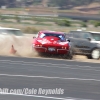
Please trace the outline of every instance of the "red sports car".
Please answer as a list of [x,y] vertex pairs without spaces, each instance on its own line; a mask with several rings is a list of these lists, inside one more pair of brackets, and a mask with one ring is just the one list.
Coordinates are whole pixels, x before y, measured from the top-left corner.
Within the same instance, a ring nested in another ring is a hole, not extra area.
[[63,55],[64,58],[72,58],[71,48],[70,43],[70,41],[65,38],[65,33],[61,32],[49,31],[42,31],[38,32],[37,36],[33,39],[32,44],[32,48],[38,52],[39,54],[43,53],[41,54],[48,54],[53,55],[51,54],[56,55]]

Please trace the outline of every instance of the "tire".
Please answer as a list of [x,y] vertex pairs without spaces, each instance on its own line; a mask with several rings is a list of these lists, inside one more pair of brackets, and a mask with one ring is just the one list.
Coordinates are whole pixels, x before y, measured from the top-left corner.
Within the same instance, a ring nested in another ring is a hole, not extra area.
[[96,60],[100,59],[100,50],[98,49],[93,49],[90,55],[87,56],[88,59],[98,59]]
[[71,49],[68,55],[68,58],[71,59],[73,59],[73,53]]
[[69,51],[67,55],[68,59],[73,59],[73,54],[74,56],[73,50],[73,46],[71,45],[73,45],[70,41],[69,45],[70,49],[69,47]]
[[88,59],[92,59],[91,55],[86,55]]
[[66,59],[73,59],[73,53],[71,49],[68,53],[69,54],[65,54],[64,57]]

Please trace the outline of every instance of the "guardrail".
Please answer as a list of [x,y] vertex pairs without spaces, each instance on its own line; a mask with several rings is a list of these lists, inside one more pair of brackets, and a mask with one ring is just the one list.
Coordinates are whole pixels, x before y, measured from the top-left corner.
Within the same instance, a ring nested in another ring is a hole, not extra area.
[[[63,20],[67,18],[68,17],[65,18],[57,16],[59,15],[52,16],[54,15],[22,15],[8,14],[2,14],[1,17],[3,17],[5,19],[11,19],[16,17],[16,16],[23,20],[27,19],[25,20],[29,19],[27,20],[32,20],[32,18],[35,18],[44,19],[47,20],[45,19],[50,20],[55,20],[53,19],[59,20]],[[76,20],[68,19],[70,21],[74,21]]]
[[68,14],[59,14],[58,18],[59,17],[65,17],[78,20],[100,20],[100,15],[73,15],[75,16]]
[[25,15],[21,15],[7,14],[3,14],[0,16],[5,17],[14,18],[16,16],[20,17],[22,19],[30,19],[34,17],[36,18],[40,18],[49,19],[58,18],[58,20],[61,20],[65,18],[68,18],[76,20],[100,20],[100,15],[75,15],[60,13],[56,14],[55,15],[53,14],[38,14],[32,15],[34,14]]

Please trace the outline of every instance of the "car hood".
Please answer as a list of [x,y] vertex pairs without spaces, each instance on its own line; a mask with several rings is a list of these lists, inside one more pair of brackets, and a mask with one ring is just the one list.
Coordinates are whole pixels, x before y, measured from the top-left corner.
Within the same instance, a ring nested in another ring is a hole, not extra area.
[[68,45],[68,41],[63,42],[65,41],[62,42],[60,39],[61,38],[53,37],[49,36],[51,37],[45,37],[41,39],[42,38],[38,38],[37,41],[38,43],[44,45],[42,44],[51,45]]

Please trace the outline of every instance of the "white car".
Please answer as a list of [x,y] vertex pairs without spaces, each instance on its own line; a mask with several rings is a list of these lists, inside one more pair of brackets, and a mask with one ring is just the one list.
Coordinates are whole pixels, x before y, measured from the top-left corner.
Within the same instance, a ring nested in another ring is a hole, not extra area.
[[16,28],[10,28],[4,27],[0,27],[0,41],[4,41],[8,39],[12,41],[15,39],[13,38],[22,38],[22,36],[24,36],[21,30]]
[[0,27],[0,35],[4,35],[2,36],[6,35],[10,35],[19,36],[23,36],[23,34],[20,29],[14,28],[12,28]]
[[89,33],[91,34],[94,39],[95,40],[90,41],[94,43],[99,43],[100,45],[100,32],[90,31]]

